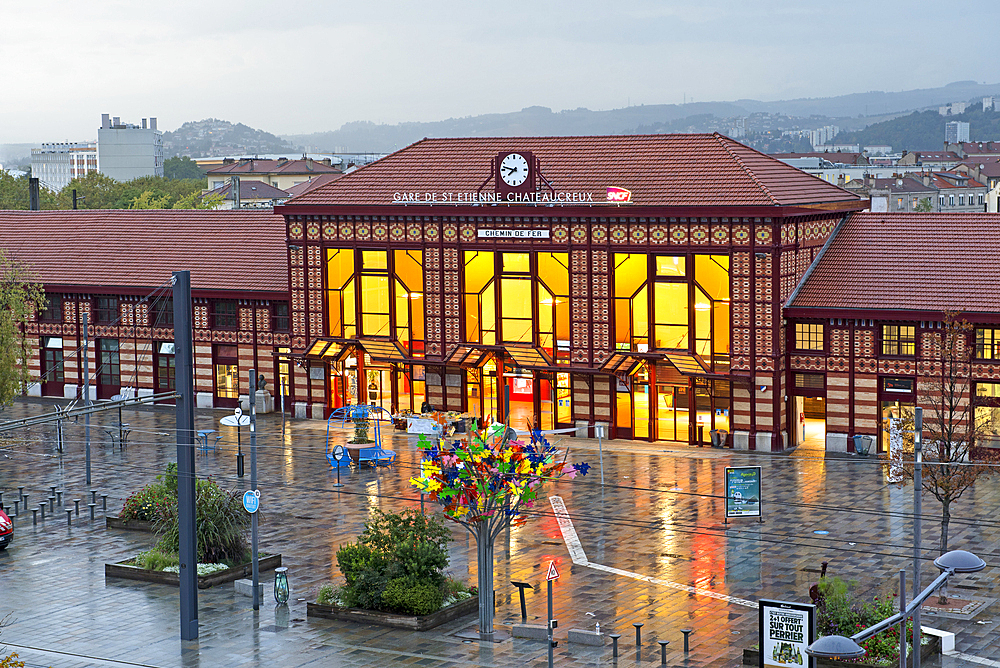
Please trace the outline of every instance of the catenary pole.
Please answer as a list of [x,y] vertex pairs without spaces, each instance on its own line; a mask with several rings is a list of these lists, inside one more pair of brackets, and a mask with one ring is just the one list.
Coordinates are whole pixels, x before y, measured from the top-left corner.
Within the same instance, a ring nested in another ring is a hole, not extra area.
[[178,396],[176,400],[176,426],[177,454],[180,586],[180,628],[182,640],[194,640],[198,638],[197,565],[196,509],[195,500],[194,395],[191,292],[189,271],[177,271],[172,274],[174,315],[175,369],[175,383]]
[[[914,413],[914,454],[915,458],[914,473],[914,537],[913,560],[913,593],[914,597],[918,595],[920,586],[921,526],[922,457],[922,443],[923,411],[922,407],[916,407]],[[913,643],[912,662],[913,668],[920,668],[920,642],[921,638],[920,617],[920,610],[918,606],[913,613]]]
[[[256,423],[255,399],[256,395],[256,369],[249,369],[249,390],[248,397],[250,424],[251,452],[251,490],[257,492],[257,456],[255,423]],[[259,587],[258,534],[258,513],[251,513],[252,552],[252,576],[253,598],[253,609],[258,611],[260,606]]]
[[[88,313],[84,312],[82,316],[83,350],[83,356],[82,360],[84,375],[84,385],[83,390],[84,406],[89,408],[90,404],[89,381],[89,354]],[[85,416],[85,455],[86,483],[88,490],[92,485],[90,439],[90,416],[89,412]]]

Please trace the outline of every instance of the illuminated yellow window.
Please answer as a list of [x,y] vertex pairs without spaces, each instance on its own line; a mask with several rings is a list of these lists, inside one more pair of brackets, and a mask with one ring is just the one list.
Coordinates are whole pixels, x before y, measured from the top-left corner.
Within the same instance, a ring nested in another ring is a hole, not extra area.
[[532,343],[532,313],[531,278],[517,278],[504,276],[501,280],[501,331],[504,342],[513,342]]
[[915,353],[915,326],[891,325],[882,325],[882,354],[889,356],[913,356]]
[[686,262],[684,256],[655,256],[656,270],[656,276],[661,277],[671,276],[684,277],[686,274],[685,270]]
[[329,335],[337,337],[353,338],[356,334],[356,317],[354,265],[354,251],[349,249],[327,249],[327,309],[329,321]]
[[362,333],[366,336],[389,336],[389,286],[388,277],[384,275],[372,275],[362,274],[361,281]]
[[619,253],[614,255],[615,261],[614,277],[615,315],[615,348],[623,350],[648,350],[649,327],[648,310],[648,293],[646,282],[648,278],[648,255]]
[[395,280],[395,316],[396,320],[394,337],[412,356],[423,356],[424,344],[424,307],[422,251],[416,250],[395,250],[393,257]]
[[511,253],[505,252],[501,254],[502,262],[502,269],[503,273],[530,273],[530,257],[528,253]]
[[466,341],[492,345],[496,343],[496,312],[494,291],[495,287],[494,280],[495,273],[494,254],[490,252],[466,251],[464,255],[464,277]]
[[547,351],[557,364],[569,362],[570,337],[569,330],[569,270],[567,253],[538,253],[536,257],[538,282],[539,321],[537,326],[539,337],[538,344]]
[[388,268],[387,259],[387,252],[379,250],[364,250],[362,253],[362,270],[385,270]]
[[824,327],[822,323],[795,323],[795,349],[802,350],[820,351],[824,350]]
[[655,315],[654,338],[654,346],[659,349],[688,349],[688,283],[656,282],[654,286],[654,311]]
[[977,328],[975,331],[975,355],[976,359],[992,360],[993,359],[1000,359],[1000,330],[989,328]]

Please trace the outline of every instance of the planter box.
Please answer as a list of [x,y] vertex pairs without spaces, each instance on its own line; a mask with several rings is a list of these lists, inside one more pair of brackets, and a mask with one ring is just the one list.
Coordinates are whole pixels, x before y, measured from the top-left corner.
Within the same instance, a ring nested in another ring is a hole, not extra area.
[[[815,660],[818,668],[884,668],[882,667],[877,667],[872,664],[841,661],[841,660],[820,658]],[[930,658],[941,653],[940,638],[938,637],[925,635],[924,637],[930,637],[931,641],[921,646],[921,660]],[[753,649],[743,649],[743,665],[755,666],[759,666],[759,650]]]
[[351,608],[343,608],[309,602],[307,606],[307,616],[377,625],[416,631],[425,631],[450,621],[478,612],[478,595],[424,616],[409,616],[400,614]]
[[152,533],[153,531],[153,524],[151,521],[135,520],[123,520],[116,516],[106,516],[106,528],[111,529],[119,529]]
[[[124,562],[120,562],[112,564],[105,563],[105,578],[119,578],[179,586],[179,573],[147,570]],[[249,577],[252,571],[252,563],[247,563],[242,565],[208,575],[198,577],[198,589],[206,589],[216,585]],[[263,556],[259,558],[259,571],[263,572],[271,570],[281,565],[281,554]]]

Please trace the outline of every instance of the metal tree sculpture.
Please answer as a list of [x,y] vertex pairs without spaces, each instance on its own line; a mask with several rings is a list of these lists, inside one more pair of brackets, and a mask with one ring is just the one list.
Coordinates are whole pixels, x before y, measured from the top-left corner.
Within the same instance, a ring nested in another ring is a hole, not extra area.
[[587,474],[590,465],[583,463],[574,465],[556,460],[557,450],[538,432],[533,432],[528,444],[513,438],[514,432],[502,424],[491,428],[471,431],[465,440],[454,440],[450,444],[444,439],[434,442],[421,436],[419,446],[424,452],[420,477],[411,478],[411,484],[441,505],[447,518],[465,527],[476,540],[477,549],[480,637],[492,640],[494,611],[493,594],[493,560],[495,539],[506,527],[522,525],[527,519],[522,511],[531,507],[541,486],[547,481]]

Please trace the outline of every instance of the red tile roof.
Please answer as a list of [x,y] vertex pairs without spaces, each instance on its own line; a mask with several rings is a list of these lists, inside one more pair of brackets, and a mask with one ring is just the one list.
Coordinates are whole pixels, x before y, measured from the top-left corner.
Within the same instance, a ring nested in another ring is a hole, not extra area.
[[340,173],[339,169],[311,159],[284,160],[264,159],[242,159],[231,164],[224,165],[208,171],[208,175],[235,174],[287,174],[291,175],[304,174]]
[[1000,247],[1000,214],[970,213],[866,213],[853,213],[836,231],[818,262],[786,305],[789,309],[808,308],[825,309],[931,311],[955,310],[973,313],[1000,313],[1000,267],[997,263],[996,249]]
[[11,256],[30,265],[37,280],[45,284],[65,286],[154,288],[169,280],[172,271],[190,270],[194,290],[222,290],[237,293],[270,291],[288,293],[284,218],[269,211],[152,210],[106,210],[0,211],[0,245]]
[[[857,196],[717,133],[703,134],[616,136],[425,139],[289,202],[287,212],[297,205],[391,205],[394,193],[474,193],[491,174],[493,158],[501,151],[531,151],[540,161],[540,170],[559,192],[592,194],[596,202],[606,201],[607,187],[615,186],[631,190],[634,204],[669,206],[789,206],[858,201]],[[493,192],[493,185],[488,183],[483,192]]]
[[[286,199],[290,196],[288,192],[261,181],[240,180],[240,196],[241,200],[261,199]],[[205,193],[203,196],[212,194],[221,195],[224,200],[232,200],[231,181],[219,187]]]
[[768,154],[775,158],[784,160],[808,157],[816,157],[825,160],[834,164],[845,164],[849,165],[858,164],[869,164],[867,158],[863,153],[847,152],[804,152],[800,153],[778,153]]

